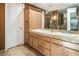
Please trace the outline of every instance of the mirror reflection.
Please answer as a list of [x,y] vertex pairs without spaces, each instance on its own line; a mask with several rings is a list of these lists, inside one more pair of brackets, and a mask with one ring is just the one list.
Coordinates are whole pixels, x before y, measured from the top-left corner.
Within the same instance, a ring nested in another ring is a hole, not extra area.
[[70,31],[79,31],[79,17],[78,19],[79,15],[78,17],[79,9],[78,5],[74,5],[72,6],[71,6],[67,8],[62,9],[49,12],[46,14],[46,28],[47,28],[51,29],[50,28],[54,29],[58,29]]

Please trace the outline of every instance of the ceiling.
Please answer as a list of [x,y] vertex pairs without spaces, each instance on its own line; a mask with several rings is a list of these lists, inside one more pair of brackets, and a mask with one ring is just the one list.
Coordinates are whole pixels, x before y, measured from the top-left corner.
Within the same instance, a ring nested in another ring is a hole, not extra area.
[[76,3],[30,3],[33,5],[41,8],[45,10],[46,10],[46,12],[57,10],[69,7],[73,5],[76,5]]

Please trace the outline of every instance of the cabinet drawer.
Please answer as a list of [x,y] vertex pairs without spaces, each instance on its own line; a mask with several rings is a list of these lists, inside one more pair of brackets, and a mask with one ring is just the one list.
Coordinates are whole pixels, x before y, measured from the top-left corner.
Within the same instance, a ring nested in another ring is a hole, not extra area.
[[61,39],[52,38],[51,41],[53,43],[60,44],[58,45],[63,45],[63,41],[59,40]]
[[34,34],[34,37],[38,38],[39,36],[36,34]]
[[25,39],[25,43],[28,44],[29,42],[29,35],[26,34]]
[[51,38],[50,38],[46,36],[44,36],[44,40],[47,41],[51,42]]
[[44,40],[42,36],[41,35],[39,39],[38,37],[39,41],[38,44],[44,47]]
[[45,39],[44,43],[44,47],[48,49],[51,49],[51,42],[50,41],[46,41]]
[[51,55],[51,50],[44,48],[44,55],[49,56]]
[[51,55],[56,56],[63,56],[63,47],[57,44],[53,43],[52,42],[51,51]]
[[66,56],[79,56],[79,52],[77,51],[72,50],[68,48],[64,48],[63,51],[63,55]]
[[33,46],[33,40],[31,36],[29,38],[29,45],[32,46]]
[[36,39],[37,38],[33,37],[33,48],[36,48]]
[[44,47],[40,45],[38,45],[38,49],[37,49],[40,53],[44,54]]

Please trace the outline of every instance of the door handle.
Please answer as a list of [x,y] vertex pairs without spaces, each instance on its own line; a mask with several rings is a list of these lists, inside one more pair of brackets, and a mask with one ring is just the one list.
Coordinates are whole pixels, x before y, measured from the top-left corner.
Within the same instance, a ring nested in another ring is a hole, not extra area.
[[22,27],[19,28],[22,29]]

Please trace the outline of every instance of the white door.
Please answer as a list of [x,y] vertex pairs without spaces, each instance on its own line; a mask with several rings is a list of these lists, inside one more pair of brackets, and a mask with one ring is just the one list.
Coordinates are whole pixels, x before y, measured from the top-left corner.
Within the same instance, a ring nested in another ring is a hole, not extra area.
[[19,7],[20,9],[18,17],[19,15],[18,20],[17,33],[17,45],[24,44],[24,10],[22,5]]
[[6,4],[5,7],[6,11],[5,12],[5,17],[6,15],[5,20],[5,34],[6,32],[5,37],[5,49],[8,50],[6,49],[11,48],[21,44],[23,44],[24,38],[24,19],[22,18],[24,18],[23,14],[24,16],[23,12],[23,8],[24,9],[22,4]]

